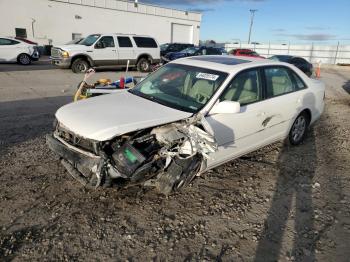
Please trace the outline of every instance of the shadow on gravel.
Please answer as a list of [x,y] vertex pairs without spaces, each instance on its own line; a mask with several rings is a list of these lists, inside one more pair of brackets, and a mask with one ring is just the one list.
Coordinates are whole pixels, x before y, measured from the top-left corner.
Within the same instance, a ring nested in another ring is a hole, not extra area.
[[350,94],[350,80],[348,81],[343,85],[343,89],[349,94]]
[[72,101],[72,97],[68,96],[58,96],[60,97],[43,98],[39,99],[13,101],[7,102],[0,102],[0,156],[6,152],[8,147],[39,137],[52,130],[52,125],[54,118],[54,114],[59,107]]
[[[304,144],[296,147],[291,147],[285,146],[280,153],[277,164],[280,170],[278,176],[272,201],[260,240],[258,244],[255,256],[255,261],[278,261],[287,257],[294,257],[295,261],[315,261],[315,238],[313,234],[314,230],[314,210],[312,200],[312,196],[313,176],[315,175],[316,161],[316,150],[314,132],[310,129],[310,133]],[[289,237],[294,240],[293,247],[285,252],[285,254],[281,254],[283,237],[288,233],[286,229],[288,221],[294,223],[294,230],[290,230],[295,234]],[[304,160],[307,157],[308,161],[306,164]]]

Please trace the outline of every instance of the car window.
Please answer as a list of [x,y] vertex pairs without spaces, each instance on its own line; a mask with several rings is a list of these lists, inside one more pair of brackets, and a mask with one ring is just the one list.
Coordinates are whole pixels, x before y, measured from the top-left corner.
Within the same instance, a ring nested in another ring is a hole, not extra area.
[[0,45],[15,45],[21,42],[13,40],[10,39],[0,38]]
[[228,86],[220,97],[220,101],[235,101],[239,102],[243,105],[249,104],[255,102],[260,101],[262,97],[261,87],[261,83],[258,70],[256,69],[240,72]]
[[137,47],[146,48],[157,48],[158,46],[156,42],[153,38],[145,37],[133,37],[134,40],[137,46]]
[[129,37],[118,36],[117,39],[118,39],[119,47],[133,47],[132,43]]
[[218,89],[226,78],[228,74],[214,70],[184,65],[174,64],[167,64],[153,73],[134,88],[130,92],[145,98],[173,108],[192,113],[198,112],[210,99]]
[[291,61],[291,63],[299,64],[303,64],[307,63],[306,60],[305,60],[301,58],[293,58]]
[[101,37],[99,41],[95,44],[98,46],[100,46],[104,48],[113,47],[115,47],[114,38],[111,36],[104,36],[102,37]]
[[307,88],[306,87],[306,86],[304,82],[302,80],[294,71],[290,70],[290,74],[291,74],[295,84],[294,85],[295,90],[299,90]]
[[293,92],[296,85],[290,76],[291,75],[287,72],[290,71],[286,68],[282,67],[269,67],[271,68],[266,68],[264,69],[266,81],[266,92],[267,98],[269,98],[281,95],[288,93]]
[[219,49],[215,48],[208,48],[207,53],[207,55],[221,55],[222,53]]

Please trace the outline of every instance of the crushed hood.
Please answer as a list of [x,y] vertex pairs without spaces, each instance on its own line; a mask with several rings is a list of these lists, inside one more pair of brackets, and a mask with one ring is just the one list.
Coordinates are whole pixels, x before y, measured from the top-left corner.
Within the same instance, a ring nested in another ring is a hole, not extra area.
[[191,113],[173,109],[130,93],[125,90],[121,90],[120,92],[88,99],[77,102],[71,103],[60,108],[56,113],[56,117],[60,124],[71,131],[80,136],[97,141],[105,141],[119,135],[142,129],[156,126],[176,121],[190,117]]

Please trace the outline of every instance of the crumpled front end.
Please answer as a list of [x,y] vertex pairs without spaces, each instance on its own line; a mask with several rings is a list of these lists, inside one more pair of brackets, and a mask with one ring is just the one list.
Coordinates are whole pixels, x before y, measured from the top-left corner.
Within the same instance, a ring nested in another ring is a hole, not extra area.
[[197,115],[191,118],[173,123],[137,131],[117,137],[109,141],[101,142],[88,140],[71,133],[68,129],[58,124],[54,134],[47,136],[47,145],[60,156],[62,163],[70,174],[85,186],[91,187],[108,186],[115,186],[126,187],[136,185],[151,186],[155,187],[164,194],[169,194],[189,184],[198,173],[206,168],[206,162],[210,155],[217,150],[217,145],[213,136],[205,130],[206,123],[203,117]]

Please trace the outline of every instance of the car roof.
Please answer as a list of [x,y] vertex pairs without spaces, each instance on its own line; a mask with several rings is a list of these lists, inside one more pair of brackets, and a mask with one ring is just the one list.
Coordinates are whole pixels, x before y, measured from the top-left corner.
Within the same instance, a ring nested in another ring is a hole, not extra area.
[[289,66],[289,64],[282,62],[259,58],[249,57],[241,57],[237,58],[233,56],[225,55],[208,55],[204,56],[196,56],[178,59],[170,63],[187,65],[199,67],[226,72],[231,74],[241,70],[250,68],[258,66],[271,65],[280,65]]

